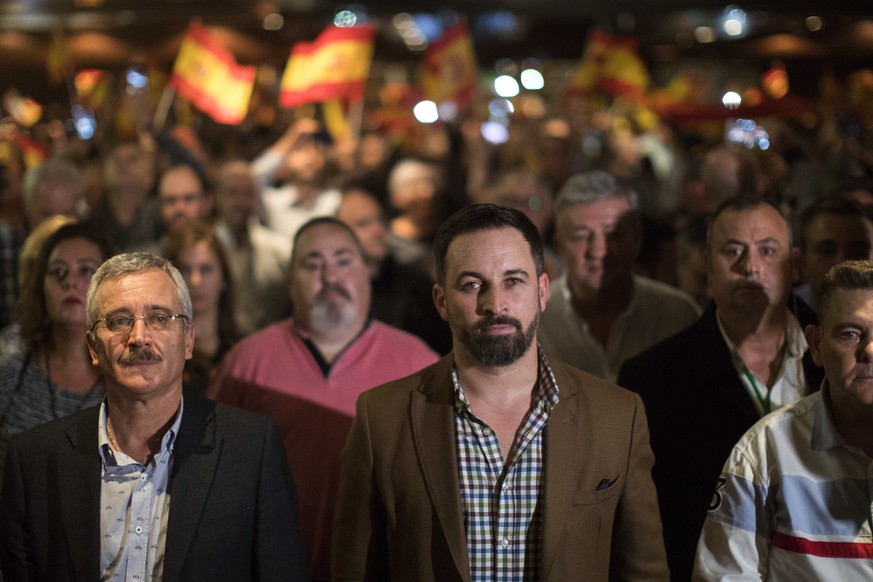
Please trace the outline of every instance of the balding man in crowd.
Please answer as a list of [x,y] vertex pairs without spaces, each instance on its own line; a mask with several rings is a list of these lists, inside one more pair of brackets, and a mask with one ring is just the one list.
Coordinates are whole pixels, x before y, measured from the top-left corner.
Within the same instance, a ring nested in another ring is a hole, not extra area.
[[158,181],[158,201],[162,220],[167,232],[174,232],[191,223],[211,218],[213,207],[213,198],[206,188],[203,177],[191,166],[186,164],[177,164],[166,169],[161,175]]
[[731,198],[716,212],[708,234],[707,268],[713,300],[698,322],[624,363],[617,384],[640,393],[646,407],[656,463],[653,473],[658,492],[670,569],[675,580],[689,580],[697,541],[724,460],[743,433],[764,415],[815,391],[821,382],[821,372],[809,356],[802,326],[815,320],[811,310],[791,293],[792,276],[796,268],[797,254],[791,243],[791,229],[786,219],[776,207],[759,197]]
[[241,342],[226,356],[211,392],[219,401],[274,416],[284,436],[288,460],[299,486],[301,529],[313,579],[328,580],[333,513],[338,491],[340,454],[355,412],[355,401],[363,390],[413,372],[434,362],[438,357],[421,339],[369,318],[371,296],[370,275],[361,247],[351,228],[332,216],[313,219],[297,231],[291,259],[291,293],[295,316],[254,334]]

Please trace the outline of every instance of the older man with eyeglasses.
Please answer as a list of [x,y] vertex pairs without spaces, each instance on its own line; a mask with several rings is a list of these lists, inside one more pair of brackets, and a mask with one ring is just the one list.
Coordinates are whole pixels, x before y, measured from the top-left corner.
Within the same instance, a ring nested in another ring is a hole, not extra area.
[[195,344],[190,297],[180,273],[166,260],[143,252],[116,256],[102,265],[93,276],[86,299],[89,353],[106,378],[107,397],[101,405],[21,434],[10,445],[0,510],[0,569],[11,580],[257,580],[301,580],[307,577],[297,534],[296,490],[276,427],[268,418],[182,394],[182,372]]

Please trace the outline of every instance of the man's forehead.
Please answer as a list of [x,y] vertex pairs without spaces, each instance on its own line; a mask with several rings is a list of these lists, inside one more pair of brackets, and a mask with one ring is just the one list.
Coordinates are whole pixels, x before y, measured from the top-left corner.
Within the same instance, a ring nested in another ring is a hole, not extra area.
[[380,216],[381,212],[379,205],[376,201],[367,195],[354,193],[347,193],[343,197],[337,211],[337,217],[344,221],[360,219],[362,217]]
[[103,280],[96,289],[96,297],[98,302],[109,303],[116,301],[136,299],[150,300],[159,298],[171,298],[175,304],[175,288],[172,280],[169,275],[158,269],[150,269],[143,271],[127,273],[111,279]]
[[322,225],[309,228],[299,237],[296,246],[296,255],[301,258],[314,255],[329,256],[348,251],[356,255],[359,254],[357,246],[352,236],[342,227],[335,225]]
[[789,235],[789,225],[776,209],[766,204],[750,208],[737,210],[729,209],[722,212],[716,219],[712,227],[713,234],[726,238],[736,238],[748,233],[753,233],[756,240],[762,240],[766,238],[773,238],[787,242]]
[[623,198],[614,197],[590,202],[586,202],[574,204],[566,208],[563,214],[571,226],[581,225],[590,220],[599,220],[603,218],[616,219],[620,219],[631,212],[631,207],[629,202]]
[[852,215],[828,213],[823,213],[816,216],[810,221],[804,234],[820,238],[844,239],[854,237],[867,239],[873,235],[873,222],[861,215]]
[[523,269],[532,272],[534,261],[529,244],[524,238],[521,232],[514,228],[506,227],[502,228],[472,231],[458,236],[449,243],[446,255],[446,263],[447,271],[469,271],[471,266],[480,263],[491,263],[496,251],[502,259],[503,263],[512,264],[511,269]]
[[822,314],[822,320],[825,326],[844,324],[851,320],[859,320],[866,319],[870,325],[873,325],[873,287],[864,289],[836,289],[827,302],[826,312]]
[[200,182],[194,171],[187,168],[177,168],[168,170],[161,181],[161,193],[168,191],[177,191],[184,190],[197,192],[201,192],[201,187]]

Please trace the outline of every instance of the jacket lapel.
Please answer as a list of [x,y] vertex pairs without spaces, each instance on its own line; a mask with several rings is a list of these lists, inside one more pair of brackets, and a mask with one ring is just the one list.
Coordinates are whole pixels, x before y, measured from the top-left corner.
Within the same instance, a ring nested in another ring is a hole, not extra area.
[[98,448],[98,406],[81,415],[83,419],[67,433],[71,448],[55,457],[57,474],[48,476],[49,491],[61,492],[60,499],[62,527],[76,579],[84,582],[93,580],[100,575],[100,510],[101,464]]
[[[565,521],[570,512],[568,510],[572,505],[572,499],[579,477],[577,472],[582,463],[577,462],[580,451],[592,449],[580,438],[579,396],[575,385],[567,379],[557,369],[553,368],[559,390],[559,401],[550,414],[545,431],[545,453],[543,483],[544,487],[541,502],[543,509],[543,543],[541,560],[543,581],[548,579],[549,571],[559,549]],[[568,471],[571,466],[578,469]]]
[[423,375],[422,385],[413,394],[411,406],[411,417],[413,437],[416,450],[421,461],[421,467],[429,495],[433,504],[456,567],[464,580],[470,579],[465,532],[460,497],[460,489],[454,427],[454,395],[451,380],[451,356],[447,356]]
[[170,495],[170,513],[167,536],[164,572],[164,582],[172,582],[180,579],[181,571],[196,531],[209,491],[221,450],[221,442],[216,442],[215,421],[211,406],[200,398],[186,396],[181,426],[174,445],[174,457],[169,489]]

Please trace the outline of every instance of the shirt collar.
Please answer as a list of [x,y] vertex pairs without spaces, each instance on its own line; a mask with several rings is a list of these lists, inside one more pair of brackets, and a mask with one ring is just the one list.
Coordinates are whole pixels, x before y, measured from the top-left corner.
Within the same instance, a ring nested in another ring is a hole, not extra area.
[[[538,379],[534,401],[534,407],[545,407],[549,412],[559,402],[559,388],[553,372],[541,347],[537,343],[538,367]],[[458,371],[453,358],[452,363],[452,382],[455,396],[454,405],[456,413],[469,412],[469,402],[465,395],[459,379]]]
[[[107,424],[108,415],[107,398],[109,397],[105,397],[101,403],[98,415],[98,451],[103,462],[104,468],[108,465],[117,465],[118,463],[115,453],[109,443]],[[172,452],[174,442],[180,428],[184,405],[184,395],[180,399],[180,404],[173,423],[163,436],[160,450],[153,458],[157,458]]]
[[[786,343],[785,360],[801,358],[806,351],[808,346],[800,324],[795,316],[789,309],[786,308]],[[722,323],[718,310],[716,311],[716,320],[719,331],[722,337],[730,351],[734,362],[739,368],[744,366],[735,346],[729,337]]]

